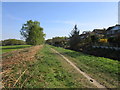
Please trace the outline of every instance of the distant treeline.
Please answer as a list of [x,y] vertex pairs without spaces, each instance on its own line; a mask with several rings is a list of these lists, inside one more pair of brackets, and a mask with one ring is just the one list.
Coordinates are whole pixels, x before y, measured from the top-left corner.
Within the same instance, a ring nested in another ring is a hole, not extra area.
[[0,41],[0,45],[2,46],[15,45],[25,45],[26,43],[26,42],[22,40],[12,39],[8,39]]
[[68,37],[54,37],[51,39],[46,40],[46,43],[54,46],[66,48],[69,47],[68,41]]

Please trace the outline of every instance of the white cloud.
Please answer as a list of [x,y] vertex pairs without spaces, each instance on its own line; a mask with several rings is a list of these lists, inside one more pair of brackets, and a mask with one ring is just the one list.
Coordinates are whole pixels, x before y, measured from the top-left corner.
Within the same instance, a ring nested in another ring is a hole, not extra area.
[[86,25],[86,23],[81,23],[78,21],[69,21],[65,20],[67,21],[63,20],[57,20],[53,21],[50,22],[54,23],[58,23],[71,25],[76,25],[74,24],[81,25]]
[[25,20],[22,18],[13,16],[13,15],[8,14],[5,16],[13,20],[21,21]]
[[[116,22],[117,23],[113,22],[106,22],[108,23],[104,22],[92,22],[94,21],[90,22],[85,22],[73,21],[69,21],[59,20],[55,20],[57,21],[52,21],[52,23],[65,24],[71,26],[71,28],[74,27],[75,24],[77,24],[79,30],[80,28],[81,33],[84,31],[92,31],[94,29],[98,29],[107,28],[116,24],[118,23]],[[64,29],[63,28],[63,30],[64,30]]]

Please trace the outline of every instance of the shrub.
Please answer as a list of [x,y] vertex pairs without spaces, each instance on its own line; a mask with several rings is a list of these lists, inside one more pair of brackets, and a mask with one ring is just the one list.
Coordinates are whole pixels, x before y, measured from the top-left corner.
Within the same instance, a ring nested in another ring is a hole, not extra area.
[[107,43],[108,41],[108,39],[100,39],[99,42],[103,43]]
[[113,45],[116,46],[120,46],[120,35],[116,37],[112,37],[108,38],[108,42]]

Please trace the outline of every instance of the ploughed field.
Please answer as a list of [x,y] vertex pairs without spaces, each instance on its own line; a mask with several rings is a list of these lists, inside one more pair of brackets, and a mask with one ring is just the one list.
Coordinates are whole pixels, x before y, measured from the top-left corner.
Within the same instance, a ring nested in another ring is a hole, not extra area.
[[110,59],[99,57],[97,57],[70,50],[65,49],[52,46],[48,45],[42,45],[38,46],[33,46],[22,49],[18,49],[14,51],[2,54],[2,64],[3,68],[1,73],[2,75],[2,81],[3,87],[8,88],[55,88],[98,88],[88,81],[82,74],[81,74],[76,70],[67,62],[61,56],[54,52],[51,48],[52,48],[60,53],[70,60],[73,63],[82,71],[89,75],[89,76],[93,78],[101,84],[107,88],[117,88],[119,85],[118,80],[118,76],[119,70],[118,66],[119,61],[117,61]]

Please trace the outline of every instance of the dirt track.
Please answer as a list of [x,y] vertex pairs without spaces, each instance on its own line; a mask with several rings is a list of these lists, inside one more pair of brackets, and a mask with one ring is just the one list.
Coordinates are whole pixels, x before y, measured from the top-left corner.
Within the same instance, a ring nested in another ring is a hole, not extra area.
[[68,59],[63,55],[56,51],[56,50],[52,48],[50,49],[59,55],[63,58],[72,66],[80,73],[85,77],[89,80],[88,81],[94,85],[99,88],[104,88],[105,90],[106,87],[102,85],[94,79],[89,76],[84,72],[82,71],[76,66]]
[[[3,68],[3,72],[2,73],[7,71],[8,69],[9,71],[9,65],[16,64],[18,64],[23,61],[27,61],[34,60],[35,57],[34,57],[36,53],[40,50],[40,48],[44,47],[42,46],[34,46],[32,47],[23,49],[11,52],[3,55],[3,64],[2,62]],[[94,85],[99,88],[107,88],[105,87],[98,82],[94,79],[89,76],[84,72],[82,71],[77,67],[68,59],[64,56],[55,50],[51,48],[52,52],[53,51],[59,55],[63,58],[72,66],[74,67],[72,68],[74,68],[85,77],[89,80],[88,81]],[[15,82],[14,86],[16,84]],[[19,81],[19,78],[18,79]]]

